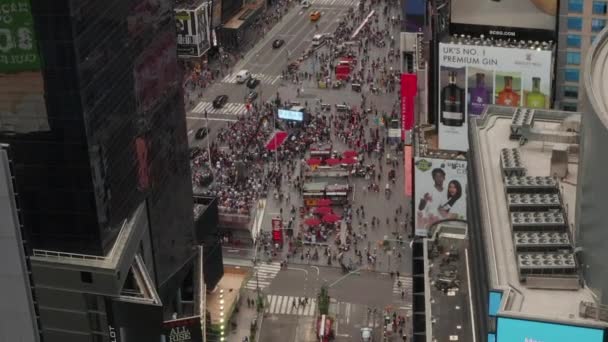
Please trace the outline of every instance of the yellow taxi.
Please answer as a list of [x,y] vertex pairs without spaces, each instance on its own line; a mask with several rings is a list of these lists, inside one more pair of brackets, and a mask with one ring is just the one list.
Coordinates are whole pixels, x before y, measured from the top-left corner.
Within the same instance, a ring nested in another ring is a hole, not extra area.
[[313,23],[314,22],[320,19],[321,15],[322,14],[318,11],[312,11],[310,14],[310,19]]

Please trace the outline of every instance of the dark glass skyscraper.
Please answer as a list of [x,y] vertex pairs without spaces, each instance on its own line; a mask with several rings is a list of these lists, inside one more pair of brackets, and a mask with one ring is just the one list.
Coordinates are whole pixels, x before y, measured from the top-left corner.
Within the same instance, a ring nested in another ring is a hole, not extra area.
[[8,143],[21,219],[28,252],[37,249],[102,256],[111,250],[125,220],[132,215],[142,202],[146,202],[153,271],[156,282],[161,288],[188,263],[192,256],[193,231],[192,192],[189,173],[187,138],[180,73],[177,67],[173,0],[30,0],[13,0],[9,0],[7,15],[13,19],[0,61],[0,142]]

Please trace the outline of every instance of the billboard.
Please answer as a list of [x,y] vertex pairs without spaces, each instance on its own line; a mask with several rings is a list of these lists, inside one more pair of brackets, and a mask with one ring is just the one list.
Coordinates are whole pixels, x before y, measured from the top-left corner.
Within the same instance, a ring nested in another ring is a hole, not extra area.
[[505,38],[511,38],[521,40],[555,40],[558,0],[521,0],[499,1],[457,0],[451,0],[451,13],[450,34],[469,34],[476,37],[483,33],[486,37]]
[[443,220],[458,219],[466,220],[466,210],[467,166],[467,162],[463,160],[456,160],[416,157],[414,165],[415,197],[416,214],[415,219],[415,231],[417,236],[427,236],[430,229],[436,223]]
[[279,109],[278,112],[278,118],[281,119],[296,121],[303,121],[303,112],[297,111],[287,110],[283,109]]
[[415,99],[417,91],[417,74],[401,74],[401,139],[405,141],[405,132],[412,129],[414,124]]
[[419,33],[423,32],[425,22],[426,6],[427,0],[404,0],[406,1],[401,1],[402,5],[402,18],[406,18],[402,23],[402,32],[408,32]]
[[177,53],[179,57],[200,57],[209,49],[210,45],[209,17],[208,8],[209,3],[205,3],[194,9],[175,9],[175,16],[177,36]]
[[496,104],[506,106],[538,108],[549,108],[552,78],[552,51],[455,44],[447,43],[440,43],[439,60],[439,101],[437,111],[439,115],[439,148],[445,150],[468,151],[467,123],[469,115],[480,115],[487,104]]
[[569,342],[573,341],[596,342],[604,342],[604,333],[602,329],[597,329],[585,327],[544,322],[510,318],[503,317],[499,317],[497,325],[496,342],[513,342],[517,341],[526,342]]
[[0,10],[2,25],[0,31],[0,132],[4,131],[19,133],[25,133],[50,130],[44,96],[44,84],[42,75],[40,71],[41,63],[34,31],[34,24],[29,0],[9,0],[3,4]]
[[169,342],[203,342],[203,334],[201,326],[201,320],[200,316],[194,316],[192,317],[184,318],[173,320],[163,322],[163,333],[160,341]]

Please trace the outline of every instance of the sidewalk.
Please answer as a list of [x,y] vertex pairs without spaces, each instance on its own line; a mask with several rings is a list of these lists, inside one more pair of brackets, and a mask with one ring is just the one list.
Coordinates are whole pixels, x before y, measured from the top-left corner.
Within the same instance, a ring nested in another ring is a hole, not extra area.
[[232,321],[236,322],[236,328],[228,332],[227,337],[227,342],[243,342],[244,338],[247,336],[250,342],[252,342],[251,333],[251,325],[257,318],[257,326],[255,338],[255,341],[258,341],[259,334],[263,318],[263,314],[258,315],[254,307],[248,309],[247,302],[247,298],[254,299],[256,294],[249,290],[244,290],[241,294],[240,304],[238,313],[235,311],[231,320]]

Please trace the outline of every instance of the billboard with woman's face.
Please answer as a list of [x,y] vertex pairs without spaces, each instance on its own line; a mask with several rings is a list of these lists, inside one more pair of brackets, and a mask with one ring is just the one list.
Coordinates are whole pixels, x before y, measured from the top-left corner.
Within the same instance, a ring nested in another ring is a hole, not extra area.
[[427,236],[436,223],[446,220],[457,219],[466,220],[466,210],[467,162],[463,160],[456,160],[416,157],[415,162],[414,180],[415,184],[415,230],[417,236]]

